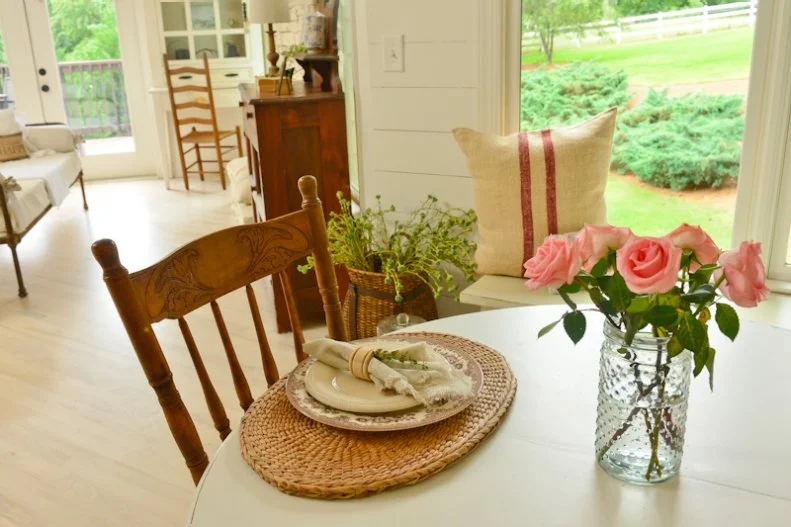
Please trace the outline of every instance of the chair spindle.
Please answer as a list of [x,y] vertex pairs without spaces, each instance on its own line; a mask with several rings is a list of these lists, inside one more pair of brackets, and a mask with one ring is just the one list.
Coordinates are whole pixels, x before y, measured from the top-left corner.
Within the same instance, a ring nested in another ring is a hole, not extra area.
[[225,351],[231,372],[236,393],[240,403],[241,408],[246,411],[253,401],[249,385],[241,367],[234,349],[223,317],[218,304],[215,300],[210,302],[211,308]]
[[211,381],[186,320],[180,316],[178,323],[194,365],[215,427],[220,435],[221,439],[225,439],[230,434],[229,420],[221,401]]
[[253,288],[249,283],[245,287],[250,308],[261,353],[263,367],[268,386],[274,384],[279,378],[279,373],[268,342]]
[[290,279],[287,272],[283,271],[278,274],[285,299],[290,323],[292,328],[296,357],[298,363],[304,360],[307,356],[302,348],[305,341],[303,332],[299,316],[296,302],[293,296],[293,290],[291,286]]

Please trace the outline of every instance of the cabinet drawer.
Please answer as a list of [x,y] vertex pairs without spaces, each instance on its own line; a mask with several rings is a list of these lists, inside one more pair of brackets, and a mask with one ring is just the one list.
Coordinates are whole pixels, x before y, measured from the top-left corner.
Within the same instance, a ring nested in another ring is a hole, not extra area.
[[257,124],[254,105],[245,105],[242,107],[243,113],[243,131],[247,138],[253,143],[255,148],[258,148]]
[[[211,79],[213,88],[235,87],[242,83],[251,82],[253,77],[251,68],[247,67],[240,67],[236,68],[210,68]],[[173,86],[194,85],[205,86],[205,81],[202,75],[198,74],[187,73],[172,77]]]

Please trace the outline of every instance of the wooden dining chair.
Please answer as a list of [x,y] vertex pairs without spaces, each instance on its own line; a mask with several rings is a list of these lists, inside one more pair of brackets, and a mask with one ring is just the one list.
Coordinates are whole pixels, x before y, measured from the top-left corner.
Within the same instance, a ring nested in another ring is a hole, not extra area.
[[156,393],[171,431],[196,484],[207,466],[208,459],[192,419],[176,389],[168,363],[151,325],[167,319],[177,320],[196,371],[215,427],[223,440],[230,432],[229,421],[222,403],[210,379],[186,320],[185,315],[205,305],[210,305],[229,365],[234,386],[241,407],[245,410],[254,402],[249,385],[238,360],[217,300],[240,287],[245,289],[260,350],[265,378],[270,386],[280,378],[265,332],[252,283],[266,276],[277,274],[281,280],[293,329],[297,361],[304,359],[302,330],[285,268],[308,255],[314,256],[316,273],[330,338],[347,341],[334,269],[329,252],[325,221],[321,203],[317,196],[317,181],[310,175],[299,179],[299,190],[303,198],[302,210],[261,223],[234,227],[219,231],[190,242],[155,264],[131,274],[121,264],[115,242],[106,238],[92,244],[93,255],[102,267],[104,279],[150,385]]
[[[242,154],[241,131],[239,125],[233,130],[219,130],[217,122],[210,73],[207,56],[203,54],[203,68],[198,68],[190,66],[171,68],[167,54],[163,54],[163,58],[175,131],[185,187],[189,191],[189,174],[198,174],[203,181],[205,174],[219,174],[223,190],[226,188],[226,175],[223,154],[231,151],[236,148],[241,158]],[[203,160],[200,149],[215,149],[216,160]],[[199,130],[194,126],[182,136],[182,127],[189,125],[200,125],[211,129]],[[221,145],[223,140],[236,134],[236,145]],[[219,166],[216,171],[204,170],[204,163],[215,163]],[[173,87],[173,76],[191,83]],[[191,152],[195,152],[195,161],[188,166],[185,155]],[[189,170],[197,164],[197,170]],[[195,76],[200,78],[192,83]],[[177,103],[177,98],[185,101]]]

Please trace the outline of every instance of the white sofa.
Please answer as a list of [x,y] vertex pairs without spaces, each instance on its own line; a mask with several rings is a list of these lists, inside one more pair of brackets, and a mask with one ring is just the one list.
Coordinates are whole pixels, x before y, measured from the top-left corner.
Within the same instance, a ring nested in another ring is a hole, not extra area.
[[28,125],[25,138],[32,157],[0,163],[0,207],[2,214],[0,225],[0,244],[7,244],[11,250],[18,284],[20,297],[27,297],[16,247],[24,237],[53,206],[59,206],[68,194],[70,188],[75,182],[80,181],[84,210],[88,209],[85,193],[79,147],[80,138],[65,125],[56,124]]

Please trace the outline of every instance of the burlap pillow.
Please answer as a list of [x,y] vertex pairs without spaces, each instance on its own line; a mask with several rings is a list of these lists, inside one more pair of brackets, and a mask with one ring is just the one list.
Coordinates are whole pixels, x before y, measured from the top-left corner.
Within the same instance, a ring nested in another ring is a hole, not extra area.
[[24,146],[23,135],[21,132],[16,134],[4,136],[0,136],[0,162],[26,158],[28,155]]
[[609,169],[616,113],[614,108],[593,117],[589,121],[570,127],[500,136],[489,135],[464,128],[452,130],[457,142],[467,158],[468,167],[472,176],[480,240],[476,256],[479,273],[522,276],[524,263],[549,234],[573,232],[581,229],[584,223],[597,224],[606,223],[604,192]]

